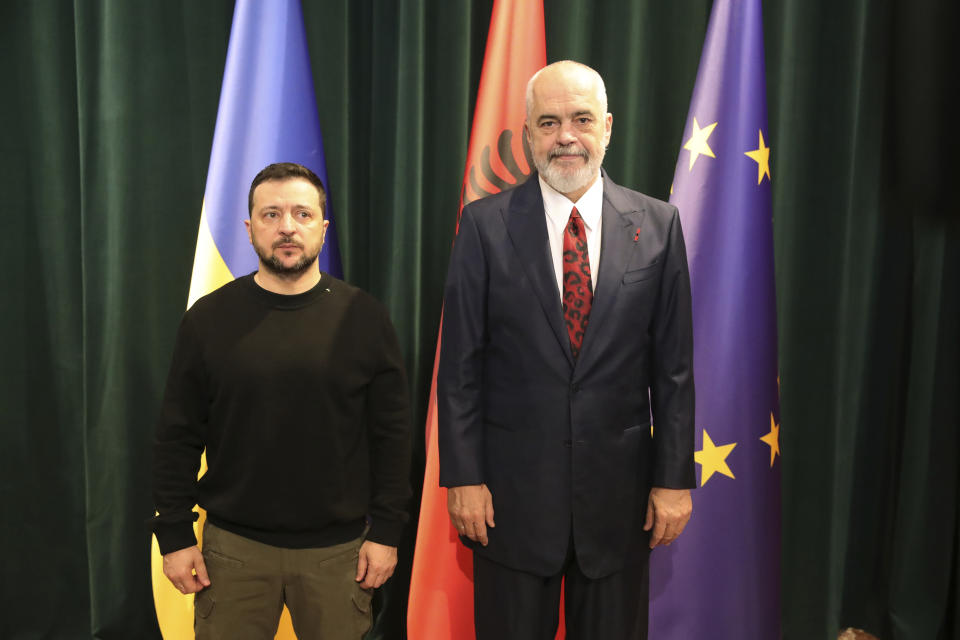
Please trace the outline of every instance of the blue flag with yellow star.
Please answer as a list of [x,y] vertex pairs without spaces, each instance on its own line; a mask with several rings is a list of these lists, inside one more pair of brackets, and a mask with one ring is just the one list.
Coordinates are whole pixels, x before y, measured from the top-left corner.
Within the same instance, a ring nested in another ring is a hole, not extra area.
[[709,638],[713,640],[766,640],[779,637],[780,466],[779,461],[779,396],[770,179],[770,151],[766,109],[761,0],[715,0],[712,10],[669,201],[679,208],[689,260],[693,301],[696,396],[696,453],[698,488],[693,492],[694,514],[684,533],[669,547],[656,549],[651,556],[650,638]]

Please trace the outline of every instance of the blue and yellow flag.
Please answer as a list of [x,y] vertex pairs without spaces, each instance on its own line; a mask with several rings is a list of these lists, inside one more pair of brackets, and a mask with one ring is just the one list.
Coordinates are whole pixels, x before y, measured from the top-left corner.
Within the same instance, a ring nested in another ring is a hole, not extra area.
[[[300,0],[236,0],[201,216],[188,305],[235,278],[257,270],[258,261],[242,222],[248,215],[248,189],[257,172],[273,162],[294,162],[310,168],[322,180],[327,192],[325,218],[331,222],[319,260],[320,269],[340,278],[342,274],[336,230],[332,216],[332,206]],[[162,575],[162,564],[155,538],[153,542],[153,585],[157,617],[164,639],[181,640],[193,638],[193,596],[183,596]],[[294,638],[289,616],[285,610],[276,638],[285,640]]]
[[332,222],[326,234],[324,249],[318,258],[320,269],[338,277],[342,276],[336,230],[332,215],[331,199],[303,19],[299,0],[237,0],[226,62],[204,199],[188,304],[237,277],[257,270],[257,258],[250,245],[243,223],[247,215],[248,187],[260,169],[274,162],[294,162],[308,167],[321,178],[327,191],[325,217]]
[[651,601],[650,638],[770,639],[779,637],[779,572],[780,530],[779,400],[771,200],[770,135],[767,127],[761,0],[714,0],[670,199],[679,209],[689,261],[693,301],[696,396],[696,460],[699,486],[693,493],[694,511],[687,529],[671,547],[655,550],[651,557]]

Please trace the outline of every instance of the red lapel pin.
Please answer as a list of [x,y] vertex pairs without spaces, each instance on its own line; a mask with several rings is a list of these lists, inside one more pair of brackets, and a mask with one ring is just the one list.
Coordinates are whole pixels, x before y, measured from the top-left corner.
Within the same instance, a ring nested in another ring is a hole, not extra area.
[[640,227],[637,227],[636,230],[634,238],[634,240],[632,241],[637,242],[639,239],[640,231]]

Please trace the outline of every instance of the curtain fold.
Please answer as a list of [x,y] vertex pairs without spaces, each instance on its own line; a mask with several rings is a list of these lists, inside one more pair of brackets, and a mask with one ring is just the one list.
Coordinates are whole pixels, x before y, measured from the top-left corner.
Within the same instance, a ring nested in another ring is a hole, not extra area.
[[956,301],[960,272],[955,258],[957,213],[947,202],[944,178],[955,161],[935,139],[946,124],[942,83],[947,76],[957,10],[945,2],[858,2],[831,5],[790,0],[773,4],[767,14],[769,73],[772,77],[771,120],[778,171],[773,181],[783,400],[783,638],[834,638],[839,628],[855,625],[885,639],[956,638],[957,592],[957,342],[960,324]]
[[[960,246],[957,206],[947,194],[957,170],[951,89],[960,9],[948,0],[765,1],[764,7],[782,394],[783,638],[835,638],[840,627],[859,626],[884,639],[958,639],[958,425],[960,421]],[[0,177],[3,275],[0,495],[7,509],[0,528],[6,546],[0,636],[7,638],[158,638],[149,579],[150,445],[176,327],[185,303],[233,7],[231,0],[152,3],[38,0],[0,5],[0,64],[6,87],[0,106]],[[442,293],[492,0],[327,0],[303,3],[345,277],[385,301],[393,316],[409,370],[415,417],[414,486],[422,481],[424,420]],[[548,59],[575,58],[597,68],[606,80],[614,126],[606,167],[617,181],[666,200],[712,2],[554,0],[545,6]],[[402,638],[413,537],[410,525],[396,575],[380,596],[373,638]]]
[[[0,174],[4,228],[2,235],[3,292],[0,319],[2,383],[0,389],[0,492],[5,514],[0,519],[0,537],[6,547],[2,588],[4,613],[0,618],[0,636],[13,637],[28,632],[51,637],[89,628],[90,612],[85,522],[85,466],[80,452],[83,444],[83,330],[81,221],[75,210],[81,193],[77,124],[77,92],[73,11],[49,2],[0,9],[4,34],[0,41],[0,63],[7,88],[0,103],[2,167]],[[57,617],[43,613],[57,610]]]

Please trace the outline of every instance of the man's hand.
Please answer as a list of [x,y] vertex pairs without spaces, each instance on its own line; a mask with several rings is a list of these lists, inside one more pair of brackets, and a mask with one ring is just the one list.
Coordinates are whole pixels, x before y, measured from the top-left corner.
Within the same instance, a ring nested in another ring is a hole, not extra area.
[[393,573],[397,562],[397,548],[380,544],[367,540],[360,546],[357,570],[355,580],[361,583],[362,588],[376,588],[384,584]]
[[653,549],[659,544],[669,546],[682,532],[691,516],[692,510],[692,501],[689,489],[671,489],[655,487],[650,490],[644,531],[652,531],[649,547]]
[[203,557],[199,548],[196,545],[163,555],[163,571],[165,575],[178,590],[185,594],[197,593],[211,584],[208,577]]
[[453,525],[460,535],[464,535],[475,542],[479,542],[484,546],[488,545],[487,527],[495,528],[494,517],[494,512],[491,493],[485,484],[454,487],[448,488],[448,511]]

